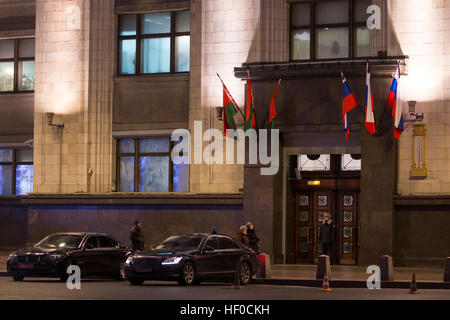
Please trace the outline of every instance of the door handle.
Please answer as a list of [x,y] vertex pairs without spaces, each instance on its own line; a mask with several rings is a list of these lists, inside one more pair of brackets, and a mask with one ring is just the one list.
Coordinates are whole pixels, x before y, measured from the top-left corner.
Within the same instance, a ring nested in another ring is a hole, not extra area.
[[314,243],[318,244],[317,243],[317,233],[318,233],[316,228],[314,228]]
[[311,244],[310,237],[310,231],[312,227],[308,226],[310,227],[307,227],[307,244],[309,245]]
[[360,226],[357,227],[358,232],[357,236],[358,240],[357,246],[360,247]]

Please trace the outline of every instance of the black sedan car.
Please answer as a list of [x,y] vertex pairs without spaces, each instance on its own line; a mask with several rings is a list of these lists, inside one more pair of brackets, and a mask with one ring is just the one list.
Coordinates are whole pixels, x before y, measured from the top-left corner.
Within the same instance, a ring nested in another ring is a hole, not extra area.
[[20,249],[11,253],[7,261],[7,271],[12,276],[15,281],[21,281],[26,277],[30,276],[47,277],[58,277],[61,281],[65,281],[68,277],[66,270],[69,265],[78,265],[81,270],[81,276],[107,276],[115,278],[118,280],[124,280],[123,265],[127,257],[132,252],[109,235],[98,233],[90,233],[80,232],[78,233],[56,233],[48,236],[31,248]]
[[146,280],[174,280],[184,285],[198,284],[201,280],[214,279],[233,279],[237,271],[241,284],[245,285],[249,283],[252,277],[257,271],[257,257],[255,252],[229,236],[216,234],[180,234],[169,237],[151,250],[136,252],[129,256],[124,265],[125,278],[133,285],[140,285]]

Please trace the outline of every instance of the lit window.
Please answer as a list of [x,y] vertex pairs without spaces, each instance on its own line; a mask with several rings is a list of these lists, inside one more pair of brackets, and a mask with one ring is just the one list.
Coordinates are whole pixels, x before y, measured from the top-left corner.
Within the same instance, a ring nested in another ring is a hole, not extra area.
[[182,163],[180,165],[178,160],[184,156],[183,154],[177,155],[172,163],[171,156],[173,144],[169,137],[150,137],[148,138],[132,138],[120,139],[118,143],[118,191],[123,192],[188,192],[188,187],[189,165]]
[[16,39],[0,40],[0,92],[29,91],[34,91],[34,70],[35,42],[34,38],[27,38],[25,39]]
[[184,9],[184,11],[138,14],[119,15],[119,65],[118,74],[123,75],[168,73],[181,72],[189,72],[190,68],[190,11]]
[[298,158],[298,167],[300,171],[330,171],[330,156],[329,154],[325,154],[319,155],[312,154],[310,155],[299,155]]
[[361,155],[357,154],[343,154],[341,157],[341,170],[344,171],[360,171],[361,169]]
[[13,149],[0,149],[0,195],[19,195],[28,193],[33,191],[33,149],[28,148],[26,149]]
[[[366,22],[370,15],[366,12],[372,1],[370,0],[328,0],[330,1],[310,2],[303,1],[291,3],[290,12],[290,60],[341,59],[360,57],[368,57],[373,56],[372,39],[373,35],[372,30],[367,29]],[[352,48],[349,44],[353,44]]]

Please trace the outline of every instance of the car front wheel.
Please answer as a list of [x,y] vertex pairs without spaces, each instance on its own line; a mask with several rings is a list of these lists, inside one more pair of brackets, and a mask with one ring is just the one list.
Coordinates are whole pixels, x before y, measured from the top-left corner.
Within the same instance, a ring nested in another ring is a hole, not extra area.
[[244,262],[240,265],[239,272],[239,276],[241,285],[246,285],[250,283],[251,279],[251,269],[250,265],[246,262]]
[[14,281],[19,282],[17,281],[22,281],[24,278],[24,276],[22,275],[14,275],[13,278]]
[[182,273],[181,278],[179,282],[183,285],[192,285],[196,282],[195,267],[193,263],[189,261],[187,261],[184,265],[182,269]]
[[70,258],[66,260],[62,266],[60,273],[60,274],[59,278],[60,282],[66,282],[69,276],[67,273],[67,268],[71,265],[73,265],[73,262]]
[[138,285],[142,285],[144,281],[145,280],[131,279],[128,281],[132,284],[130,285],[136,285],[134,286]]

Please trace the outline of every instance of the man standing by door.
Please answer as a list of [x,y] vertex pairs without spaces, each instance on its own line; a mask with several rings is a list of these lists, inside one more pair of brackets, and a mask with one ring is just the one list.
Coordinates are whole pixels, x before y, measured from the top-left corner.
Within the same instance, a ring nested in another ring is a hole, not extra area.
[[324,221],[321,227],[319,233],[319,242],[322,247],[322,254],[328,255],[330,260],[330,264],[333,265],[334,263],[334,252],[335,230],[335,225],[331,218],[331,215],[327,212],[324,216]]
[[131,230],[130,237],[132,248],[134,251],[139,250],[144,250],[144,236],[142,232],[142,223],[138,220],[136,220],[134,225]]

